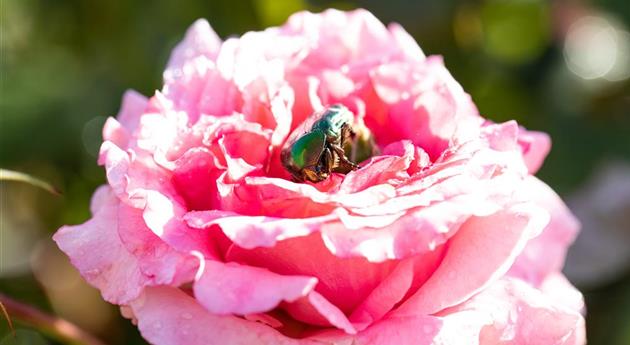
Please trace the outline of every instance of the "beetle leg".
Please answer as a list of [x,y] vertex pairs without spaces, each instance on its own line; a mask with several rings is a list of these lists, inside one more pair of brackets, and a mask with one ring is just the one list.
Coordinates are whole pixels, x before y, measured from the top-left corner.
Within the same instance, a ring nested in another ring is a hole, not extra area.
[[322,174],[315,169],[308,168],[303,170],[304,180],[307,181],[305,180],[315,183],[322,181],[326,178],[325,174]]
[[331,145],[331,147],[334,151],[339,160],[338,165],[334,170],[335,172],[344,173],[344,174],[357,169],[360,167],[358,165],[348,160],[342,147],[335,145]]
[[332,172],[335,167],[335,158],[333,154],[333,152],[331,152],[330,148],[326,147],[323,152],[322,155],[322,172],[328,174],[328,175]]

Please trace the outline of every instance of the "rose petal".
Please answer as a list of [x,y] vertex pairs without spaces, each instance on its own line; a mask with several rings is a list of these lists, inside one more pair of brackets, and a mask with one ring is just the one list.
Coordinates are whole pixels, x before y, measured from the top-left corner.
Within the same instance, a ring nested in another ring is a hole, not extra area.
[[127,90],[123,96],[121,108],[115,119],[109,118],[108,119],[104,126],[102,135],[104,140],[114,142],[118,147],[127,148],[130,137],[136,130],[139,124],[141,116],[148,105],[148,99],[134,90]]
[[395,42],[397,43],[403,53],[405,57],[413,61],[421,61],[425,59],[425,55],[415,40],[402,26],[397,23],[391,23],[388,27],[388,29]]
[[416,313],[431,314],[464,301],[497,279],[507,271],[523,248],[528,240],[540,233],[548,221],[548,215],[545,211],[530,204],[520,204],[486,217],[473,217],[463,224],[461,228],[449,243],[449,248],[441,264],[436,271],[420,289],[400,307],[401,312],[408,312],[412,310]]
[[138,321],[138,326],[143,337],[153,344],[160,345],[221,345],[225,344],[242,345],[258,344],[263,345],[281,345],[314,344],[314,342],[291,339],[284,336],[272,328],[262,324],[231,316],[217,316],[208,312],[191,297],[176,288],[164,287],[145,288],[143,295],[134,301],[130,305]]
[[390,344],[413,345],[478,345],[479,335],[484,324],[484,320],[474,318],[475,313],[472,311],[455,314],[446,318],[427,315],[391,315],[354,336],[332,331],[323,331],[306,338],[328,344],[343,345],[386,345]]
[[220,255],[215,248],[215,244],[211,239],[208,230],[200,231],[189,227],[183,219],[185,209],[179,204],[175,202],[170,198],[158,192],[152,191],[146,191],[146,203],[143,213],[143,218],[147,226],[159,237],[165,242],[178,251],[189,253],[195,251],[202,253],[205,257],[218,259]]
[[284,309],[294,318],[307,324],[325,327],[335,327],[342,330],[347,334],[355,334],[356,330],[341,310],[316,291],[312,291],[304,298],[300,299],[293,303],[286,305]]
[[379,320],[407,295],[414,291],[426,281],[438,266],[442,258],[444,251],[442,247],[432,251],[411,257],[400,261],[396,267],[363,301],[351,314],[349,318],[357,330],[362,330]]
[[130,134],[115,118],[109,117],[105,123],[102,131],[103,139],[107,141],[113,142],[116,146],[123,147],[127,147],[129,139]]
[[535,131],[528,131],[523,128],[520,128],[518,138],[518,144],[520,145],[524,159],[530,173],[531,174],[535,174],[541,166],[551,147],[551,139],[546,133]]
[[233,261],[243,264],[266,268],[276,273],[286,275],[303,275],[315,277],[319,280],[315,290],[344,312],[350,312],[360,304],[372,291],[396,266],[397,262],[370,263],[365,258],[355,257],[340,260],[327,250],[319,234],[315,233],[308,236],[289,239],[278,242],[273,248],[258,248],[246,250],[238,246],[232,246],[225,256],[227,261]]
[[551,217],[549,223],[541,234],[528,242],[523,251],[518,257],[510,270],[509,274],[520,278],[529,282],[535,286],[539,285],[548,275],[561,270],[564,265],[567,249],[575,238],[580,225],[578,220],[574,217],[559,197],[551,188],[535,177],[529,176],[522,187],[518,190],[519,196],[522,200],[532,200],[549,212]]
[[216,182],[218,178],[223,171],[217,165],[217,158],[210,152],[203,148],[196,148],[190,150],[177,160],[175,164],[176,167],[173,172],[172,181],[178,193],[182,196],[185,201],[187,210],[194,210],[213,209],[219,207],[219,199]]
[[109,187],[103,185],[95,193],[92,199],[93,206],[98,203],[99,207],[93,207],[96,211],[91,219],[81,225],[61,227],[53,237],[59,247],[69,256],[72,263],[89,283],[99,289],[104,299],[112,303],[126,303],[135,298],[139,295],[146,281],[138,266],[138,261],[136,257],[129,253],[121,242],[117,229],[118,225],[118,201]]
[[[445,320],[462,312],[469,314],[468,318],[461,320],[460,327],[466,327],[467,324],[476,326],[480,320],[485,320],[486,326],[481,329],[480,338],[480,344],[496,344],[501,342],[523,344],[556,344],[577,345],[585,343],[584,330],[584,320],[577,310],[570,309],[553,299],[553,295],[546,294],[517,279],[506,278],[498,281],[465,303],[440,313]],[[559,288],[554,294],[574,294],[574,288],[567,284]]]
[[220,48],[221,44],[221,40],[211,27],[209,23],[204,19],[199,19],[193,23],[186,33],[185,37],[174,49],[169,59],[167,70],[168,73],[175,73],[174,70],[180,69],[184,66],[186,62],[190,61],[200,56],[203,56],[209,59],[214,59]]
[[331,215],[319,217],[294,219],[290,218],[280,218],[260,216],[242,216],[232,212],[214,210],[212,211],[205,211],[189,212],[184,218],[188,225],[194,228],[200,229],[209,228],[214,225],[220,226],[224,233],[229,238],[241,248],[250,249],[258,247],[273,247],[277,241],[295,237],[300,237],[308,235],[318,230],[323,223],[335,219],[336,215]]
[[117,224],[118,233],[121,241],[129,253],[133,254],[138,260],[138,267],[146,277],[150,277],[150,285],[178,285],[192,281],[199,265],[195,257],[186,252],[182,253],[176,250],[153,233],[147,226],[143,218],[143,211],[119,202]]
[[418,64],[411,65],[407,63],[395,62],[380,65],[369,73],[377,98],[386,104],[386,113],[380,114],[386,118],[381,119],[367,115],[364,122],[372,129],[380,144],[385,144],[403,139],[408,139],[425,150],[434,161],[448,147],[451,139],[456,138],[461,142],[475,137],[483,120],[479,117],[476,109],[470,98],[445,68],[441,58],[432,56]]
[[81,225],[63,227],[52,237],[61,249],[70,257],[71,261],[89,283],[101,290],[104,299],[110,302],[120,304],[126,303],[138,296],[144,286],[163,284],[179,284],[191,280],[197,263],[187,255],[174,251],[147,229],[138,210],[133,209],[119,201],[109,186],[103,186],[97,190],[93,198],[93,218]]
[[193,288],[197,301],[212,313],[221,315],[234,314],[243,315],[270,311],[283,301],[292,302],[308,294],[317,283],[317,279],[306,276],[284,276],[264,269],[232,263],[225,263],[209,260],[205,260],[201,257],[202,262]]

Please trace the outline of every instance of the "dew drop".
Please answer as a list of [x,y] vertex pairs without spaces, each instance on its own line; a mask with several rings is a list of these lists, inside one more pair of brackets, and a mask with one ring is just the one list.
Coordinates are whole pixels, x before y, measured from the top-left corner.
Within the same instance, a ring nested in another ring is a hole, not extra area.
[[189,334],[189,328],[187,327],[183,327],[183,329],[182,327],[180,331],[181,333],[181,334],[185,336]]
[[96,276],[100,274],[102,272],[98,269],[93,269],[86,271],[86,275],[92,276]]

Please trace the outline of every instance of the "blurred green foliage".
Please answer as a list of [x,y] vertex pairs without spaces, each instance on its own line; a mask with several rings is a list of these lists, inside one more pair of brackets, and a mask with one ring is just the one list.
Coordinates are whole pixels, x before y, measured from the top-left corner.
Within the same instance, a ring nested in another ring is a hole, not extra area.
[[[554,140],[553,149],[539,175],[561,194],[569,193],[579,187],[597,165],[606,159],[630,159],[630,86],[627,80],[618,82],[582,80],[567,69],[562,52],[565,18],[574,10],[575,2],[534,0],[442,1],[368,0],[358,1],[255,0],[235,1],[192,0],[184,2],[172,1],[4,0],[1,4],[0,167],[28,173],[42,178],[63,189],[64,197],[55,197],[29,187],[2,183],[2,232],[10,227],[30,230],[35,239],[47,239],[60,225],[84,222],[89,216],[89,198],[96,187],[104,182],[103,170],[95,162],[100,140],[100,131],[106,117],[116,114],[123,92],[130,87],[148,96],[161,87],[161,73],[171,50],[195,19],[205,17],[222,38],[283,23],[290,13],[303,9],[318,11],[328,7],[347,9],[359,7],[367,8],[383,22],[399,22],[414,36],[426,53],[443,55],[450,71],[472,96],[484,116],[496,121],[515,119],[528,128],[548,132]],[[585,291],[588,307],[588,336],[591,344],[630,344],[630,274],[625,274],[612,284]],[[10,262],[0,263],[0,291],[54,314],[49,295],[28,267],[34,248],[25,243],[26,270]],[[96,334],[111,344],[143,344],[136,329],[129,321],[117,316]],[[628,28],[630,21],[630,6],[626,0],[598,0],[578,8],[612,16]],[[46,343],[44,338],[18,324],[19,330],[35,344]],[[12,339],[3,338],[7,331],[6,324],[0,320],[0,344],[12,344]],[[4,257],[9,250],[7,243],[1,243]],[[4,216],[10,213],[14,216],[10,222]]]

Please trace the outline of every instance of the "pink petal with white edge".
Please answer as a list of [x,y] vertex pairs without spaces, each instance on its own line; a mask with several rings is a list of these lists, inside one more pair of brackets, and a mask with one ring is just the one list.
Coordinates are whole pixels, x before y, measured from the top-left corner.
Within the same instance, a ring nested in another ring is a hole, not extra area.
[[106,121],[103,128],[102,132],[103,140],[113,142],[116,146],[121,147],[128,147],[128,143],[130,138],[130,134],[115,118],[109,117]]
[[486,320],[473,317],[477,315],[473,310],[444,318],[428,315],[391,315],[353,336],[337,331],[322,331],[307,338],[327,344],[342,345],[388,345],[392,344],[401,345],[479,345],[479,335]]
[[175,168],[172,175],[172,182],[179,195],[184,199],[187,210],[196,210],[213,209],[217,208],[219,204],[219,200],[216,181],[224,170],[219,166],[215,155],[204,148],[193,148],[188,151],[175,162]]
[[578,310],[569,308],[555,299],[556,295],[576,295],[576,290],[569,284],[555,285],[552,293],[535,289],[530,285],[518,279],[504,278],[489,286],[483,291],[461,305],[443,311],[438,315],[446,321],[464,312],[470,316],[459,319],[459,327],[478,327],[479,320],[483,320],[486,326],[481,329],[479,343],[483,345],[490,345],[500,343],[523,345],[529,344],[533,345],[542,344],[575,345],[585,344],[584,319]]
[[191,255],[176,251],[148,229],[142,218],[142,210],[135,209],[119,201],[108,186],[102,186],[94,195],[92,204],[93,218],[82,225],[61,228],[53,237],[60,247],[70,258],[73,263],[90,283],[101,290],[104,299],[114,303],[125,303],[134,298],[139,294],[143,286],[160,285],[177,285],[192,281],[199,262]]
[[277,242],[276,246],[269,248],[261,247],[247,250],[235,245],[231,247],[225,255],[225,260],[253,266],[263,267],[279,274],[288,275],[303,275],[315,277],[319,282],[315,289],[335,306],[345,313],[349,313],[353,310],[395,269],[397,262],[389,261],[378,263],[372,263],[361,257],[357,257],[341,259],[332,254],[325,246],[319,233],[314,233],[308,236],[293,238]]
[[285,306],[285,310],[294,318],[307,324],[325,327],[335,327],[343,331],[347,334],[356,334],[356,330],[342,311],[316,291],[313,291],[305,297]]
[[394,40],[398,45],[402,51],[405,57],[413,61],[421,61],[426,58],[424,53],[421,49],[418,44],[415,40],[400,24],[396,23],[392,23],[388,25],[388,29]]
[[133,135],[140,123],[140,118],[149,105],[149,99],[135,90],[127,90],[123,96],[122,105],[115,119],[120,122],[129,133]]
[[69,257],[72,263],[89,283],[99,289],[104,299],[112,303],[121,304],[126,303],[135,298],[139,295],[148,278],[143,275],[138,266],[138,259],[126,250],[118,234],[118,209],[119,203],[111,189],[107,186],[103,186],[96,191],[92,199],[92,206],[93,218],[83,224],[74,226],[66,226],[59,229],[53,238],[57,244]]
[[316,278],[305,276],[285,276],[260,268],[240,265],[235,263],[226,263],[200,258],[201,263],[193,289],[196,299],[211,313],[221,315],[236,314],[241,315],[268,312],[273,309],[281,302],[292,302],[308,294],[318,282]]
[[532,204],[519,204],[486,217],[473,217],[464,223],[449,243],[449,247],[441,264],[427,282],[410,298],[398,309],[403,313],[410,313],[431,314],[464,301],[500,277],[506,272],[531,238],[539,234],[548,222],[549,216],[544,210]]
[[564,265],[567,249],[576,237],[580,224],[560,198],[550,187],[535,177],[529,175],[516,195],[522,200],[531,200],[549,212],[551,216],[550,221],[541,234],[528,242],[521,255],[519,255],[509,272],[510,275],[518,277],[537,287],[548,275],[561,270]]
[[209,238],[209,230],[200,231],[189,227],[183,219],[185,212],[183,206],[174,201],[170,198],[156,191],[146,191],[146,205],[143,212],[143,218],[147,226],[160,238],[174,248],[182,252],[188,253],[195,251],[202,253],[206,257],[215,259],[220,257]]
[[457,137],[461,142],[475,137],[483,120],[469,97],[445,68],[441,57],[431,56],[421,63],[412,65],[405,62],[394,62],[380,65],[370,71],[369,76],[377,98],[374,102],[382,102],[386,108],[383,113],[371,112],[365,119],[367,125],[371,128],[381,144],[386,144],[403,139],[408,139],[425,150],[434,161],[449,145],[450,140]]
[[426,281],[438,266],[443,256],[444,248],[443,246],[431,251],[401,260],[391,274],[382,281],[361,303],[351,314],[349,318],[357,330],[362,330],[378,321],[406,296],[413,292]]
[[100,163],[106,165],[106,174],[110,185],[120,200],[132,207],[144,210],[143,217],[146,224],[156,235],[175,249],[181,252],[187,253],[196,250],[208,257],[217,257],[207,240],[207,233],[189,228],[181,218],[185,213],[184,200],[179,196],[171,178],[166,170],[157,166],[151,157],[147,157],[145,152],[141,151],[137,154],[132,150],[125,152],[111,142],[104,142],[101,149]]
[[225,211],[214,210],[210,211],[201,211],[189,212],[183,218],[190,227],[198,229],[207,229],[217,224],[225,234],[230,239],[241,248],[250,249],[258,247],[273,247],[277,241],[296,237],[300,237],[308,235],[319,230],[323,223],[336,219],[337,215],[331,215],[319,217],[305,218],[282,218],[259,216],[247,216]]
[[577,310],[564,303],[558,303],[556,296],[566,295],[582,297],[574,288],[560,278],[552,279],[557,283],[548,284],[554,292],[537,290],[517,279],[504,278],[495,282],[478,294],[460,305],[445,310],[436,315],[424,315],[413,310],[392,312],[382,320],[354,336],[344,334],[338,331],[325,331],[306,338],[338,345],[383,345],[387,344],[416,345],[489,345],[503,344],[526,345],[552,344],[563,345],[585,345],[584,320]]
[[570,309],[584,314],[585,310],[585,304],[584,299],[580,291],[575,288],[571,284],[563,274],[559,272],[551,273],[541,282],[539,289],[556,303]]
[[147,196],[148,191],[155,191],[171,197],[179,197],[175,188],[171,182],[169,174],[166,170],[156,164],[152,157],[144,151],[140,149],[133,149],[123,150],[112,142],[106,141],[101,146],[99,157],[99,164],[105,166],[107,181],[121,201],[135,208],[146,208]]
[[544,160],[551,148],[551,139],[547,133],[535,131],[528,131],[521,127],[519,130],[518,139],[518,144],[520,145],[524,160],[530,174],[535,174],[542,165]]
[[119,203],[118,212],[118,234],[125,248],[138,259],[138,266],[145,276],[150,277],[149,281],[151,285],[172,285],[176,286],[193,281],[199,264],[197,259],[187,252],[179,252],[165,242],[148,228],[143,218],[143,210],[133,208],[123,203]]
[[143,337],[152,344],[159,345],[226,345],[314,345],[319,343],[307,340],[298,340],[285,337],[273,328],[266,325],[232,316],[220,316],[211,314],[198,304],[196,300],[178,289],[170,287],[154,287],[145,289],[143,294],[130,304],[133,313],[138,322],[139,329]]
[[171,73],[175,70],[183,68],[184,64],[198,57],[202,56],[212,60],[215,58],[222,44],[221,40],[211,27],[207,20],[203,19],[199,19],[193,23],[186,33],[185,37],[175,48],[170,56],[167,69],[167,73]]
[[108,118],[104,126],[102,133],[104,140],[113,142],[118,146],[122,148],[128,148],[128,144],[139,124],[140,118],[148,105],[148,98],[133,90],[127,90],[124,95],[122,100],[122,104],[116,119]]
[[[390,344],[411,345],[475,345],[479,344],[477,340],[483,324],[478,320],[462,327],[459,320],[463,317],[459,315],[446,319],[430,316],[399,316],[393,315],[369,328],[365,332],[358,335],[355,345],[386,345]],[[467,320],[468,322],[473,313],[469,311]]]

